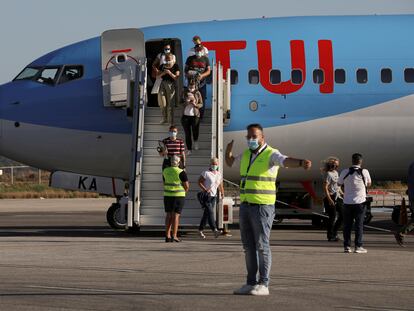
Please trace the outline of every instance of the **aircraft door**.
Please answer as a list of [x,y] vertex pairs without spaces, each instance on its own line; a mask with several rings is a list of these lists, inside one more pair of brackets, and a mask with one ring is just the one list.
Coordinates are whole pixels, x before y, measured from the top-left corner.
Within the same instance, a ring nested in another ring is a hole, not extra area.
[[132,88],[134,84],[135,72],[135,68],[140,58],[145,58],[145,47],[144,34],[138,29],[117,29],[105,31],[101,36],[101,60],[102,76],[103,98],[104,106],[109,107],[132,107],[133,103],[132,92]]

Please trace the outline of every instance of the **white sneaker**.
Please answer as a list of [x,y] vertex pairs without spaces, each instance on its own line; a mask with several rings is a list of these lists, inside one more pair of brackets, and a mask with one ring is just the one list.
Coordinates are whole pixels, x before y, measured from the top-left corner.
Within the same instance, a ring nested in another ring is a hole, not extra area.
[[206,237],[203,232],[204,231],[199,231],[199,234],[200,238],[205,239],[206,239]]
[[352,253],[351,247],[345,247],[344,249],[344,253]]
[[259,284],[261,285],[258,285],[252,290],[251,295],[260,296],[265,296],[269,295],[269,290],[267,286],[265,285]]
[[252,286],[252,285],[245,284],[240,288],[234,291],[233,294],[238,295],[252,295],[253,290],[255,290],[256,286]]
[[198,141],[194,141],[194,148],[195,150],[199,150],[199,148]]
[[356,247],[354,252],[356,253],[363,254],[367,253],[367,250],[362,247]]

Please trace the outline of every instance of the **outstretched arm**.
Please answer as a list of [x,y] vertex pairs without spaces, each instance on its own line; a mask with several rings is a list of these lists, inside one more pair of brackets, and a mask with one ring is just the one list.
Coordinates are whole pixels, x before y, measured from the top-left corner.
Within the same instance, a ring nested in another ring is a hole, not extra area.
[[293,168],[298,168],[302,167],[306,170],[310,169],[312,164],[310,160],[304,159],[297,159],[289,157],[284,160],[283,165],[284,167]]

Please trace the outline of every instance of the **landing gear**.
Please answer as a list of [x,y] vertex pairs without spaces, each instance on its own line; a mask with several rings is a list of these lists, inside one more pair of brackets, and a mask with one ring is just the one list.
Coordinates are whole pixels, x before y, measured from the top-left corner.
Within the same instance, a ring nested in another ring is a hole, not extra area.
[[119,203],[113,203],[109,208],[106,215],[107,221],[111,228],[115,229],[116,230],[123,230],[126,228],[127,222],[126,217],[126,213],[122,213],[121,208],[121,204]]

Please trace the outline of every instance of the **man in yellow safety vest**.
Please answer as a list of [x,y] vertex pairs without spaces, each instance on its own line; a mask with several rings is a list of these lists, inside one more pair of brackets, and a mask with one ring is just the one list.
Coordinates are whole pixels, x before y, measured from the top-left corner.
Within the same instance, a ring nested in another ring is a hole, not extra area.
[[177,235],[178,231],[180,215],[184,206],[186,193],[189,189],[188,175],[179,167],[180,157],[176,155],[171,157],[171,167],[166,167],[163,171],[164,193],[164,206],[166,214],[165,224],[166,222],[166,233],[165,242],[181,242]]
[[[240,173],[241,177],[240,188],[240,196],[241,202],[239,218],[241,238],[245,254],[247,273],[247,282],[239,289],[235,290],[233,294],[246,295],[269,295],[268,287],[271,264],[271,253],[269,241],[272,226],[275,214],[276,188],[276,180],[279,166],[293,168],[301,167],[308,170],[311,166],[311,161],[303,159],[296,159],[283,155],[277,150],[266,144],[262,126],[258,124],[252,124],[247,127],[247,137],[248,149],[238,156],[232,155],[233,141],[227,145],[226,154],[226,164],[231,167],[236,161],[240,163]],[[259,278],[256,277],[259,272]]]

